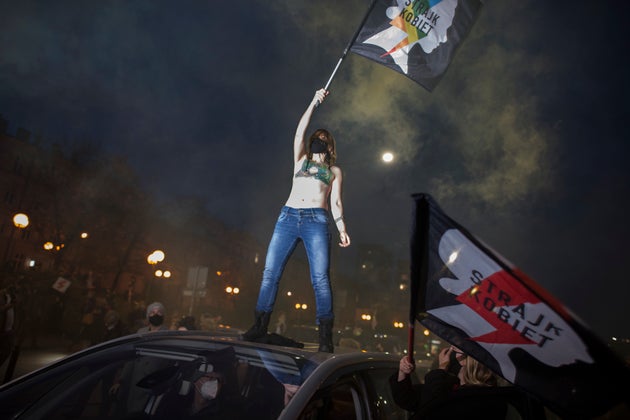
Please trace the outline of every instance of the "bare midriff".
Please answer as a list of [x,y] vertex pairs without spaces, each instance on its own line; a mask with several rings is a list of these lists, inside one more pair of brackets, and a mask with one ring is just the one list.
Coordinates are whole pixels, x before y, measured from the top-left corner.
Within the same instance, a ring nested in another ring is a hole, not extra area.
[[328,209],[328,196],[330,192],[330,186],[314,178],[294,177],[291,192],[285,205],[289,207],[298,208],[321,208]]

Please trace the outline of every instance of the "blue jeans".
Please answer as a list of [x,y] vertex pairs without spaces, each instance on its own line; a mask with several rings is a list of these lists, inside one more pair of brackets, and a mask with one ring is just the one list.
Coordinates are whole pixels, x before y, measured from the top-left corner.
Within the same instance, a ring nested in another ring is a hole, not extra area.
[[316,303],[316,317],[319,324],[319,319],[333,319],[332,300],[332,294],[329,277],[330,249],[331,236],[328,229],[329,221],[328,211],[321,208],[312,208],[298,209],[285,206],[281,209],[267,252],[265,267],[256,307],[257,311],[272,312],[277,295],[279,282],[287,262],[300,240],[304,243],[309,263],[311,281],[314,291]]

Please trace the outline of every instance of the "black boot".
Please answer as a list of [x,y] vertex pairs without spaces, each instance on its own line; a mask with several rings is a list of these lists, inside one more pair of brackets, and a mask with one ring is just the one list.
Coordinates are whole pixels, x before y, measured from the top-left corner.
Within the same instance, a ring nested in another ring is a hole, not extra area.
[[319,319],[319,351],[324,352],[333,353],[334,349],[332,337],[332,333],[333,319]]
[[270,319],[271,312],[255,311],[255,323],[248,331],[243,334],[242,339],[249,341],[254,341],[259,338],[266,336],[269,323]]
[[281,346],[299,348],[304,348],[304,343],[298,342],[292,339],[283,336],[276,333],[270,333],[260,339],[257,339],[254,341],[269,344],[277,345]]

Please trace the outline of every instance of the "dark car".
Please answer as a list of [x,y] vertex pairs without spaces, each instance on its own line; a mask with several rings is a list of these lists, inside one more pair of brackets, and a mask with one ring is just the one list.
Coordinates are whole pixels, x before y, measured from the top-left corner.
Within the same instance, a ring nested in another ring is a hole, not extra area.
[[[183,419],[187,418],[310,419],[407,419],[410,415],[394,403],[387,378],[398,369],[399,357],[383,353],[352,352],[331,354],[241,341],[235,336],[222,336],[200,331],[167,331],[127,336],[76,353],[0,387],[0,419]],[[529,418],[526,411],[541,414],[540,405],[533,412],[530,405],[536,402],[520,399],[514,409],[520,413],[520,418]]]

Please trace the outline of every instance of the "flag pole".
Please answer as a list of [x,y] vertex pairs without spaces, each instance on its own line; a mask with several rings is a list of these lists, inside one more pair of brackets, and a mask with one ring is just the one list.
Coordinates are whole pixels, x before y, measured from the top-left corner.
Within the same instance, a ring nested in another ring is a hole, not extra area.
[[334,77],[342,62],[358,36],[369,15],[373,8],[377,0],[372,0],[370,5],[361,22],[358,28],[345,49],[342,55],[339,59],[337,63],[324,88],[327,91]]
[[414,364],[414,351],[415,329],[415,317],[411,316],[409,321],[408,328],[408,347],[407,349],[408,353],[408,358],[410,362],[410,363]]
[[420,285],[423,275],[422,273],[426,273],[428,262],[428,237],[430,208],[425,194],[413,194],[415,206],[413,218],[412,237],[410,247],[411,254],[410,287],[409,321],[408,328],[408,357],[410,362],[414,363],[415,324],[419,305],[418,300],[421,287]]

